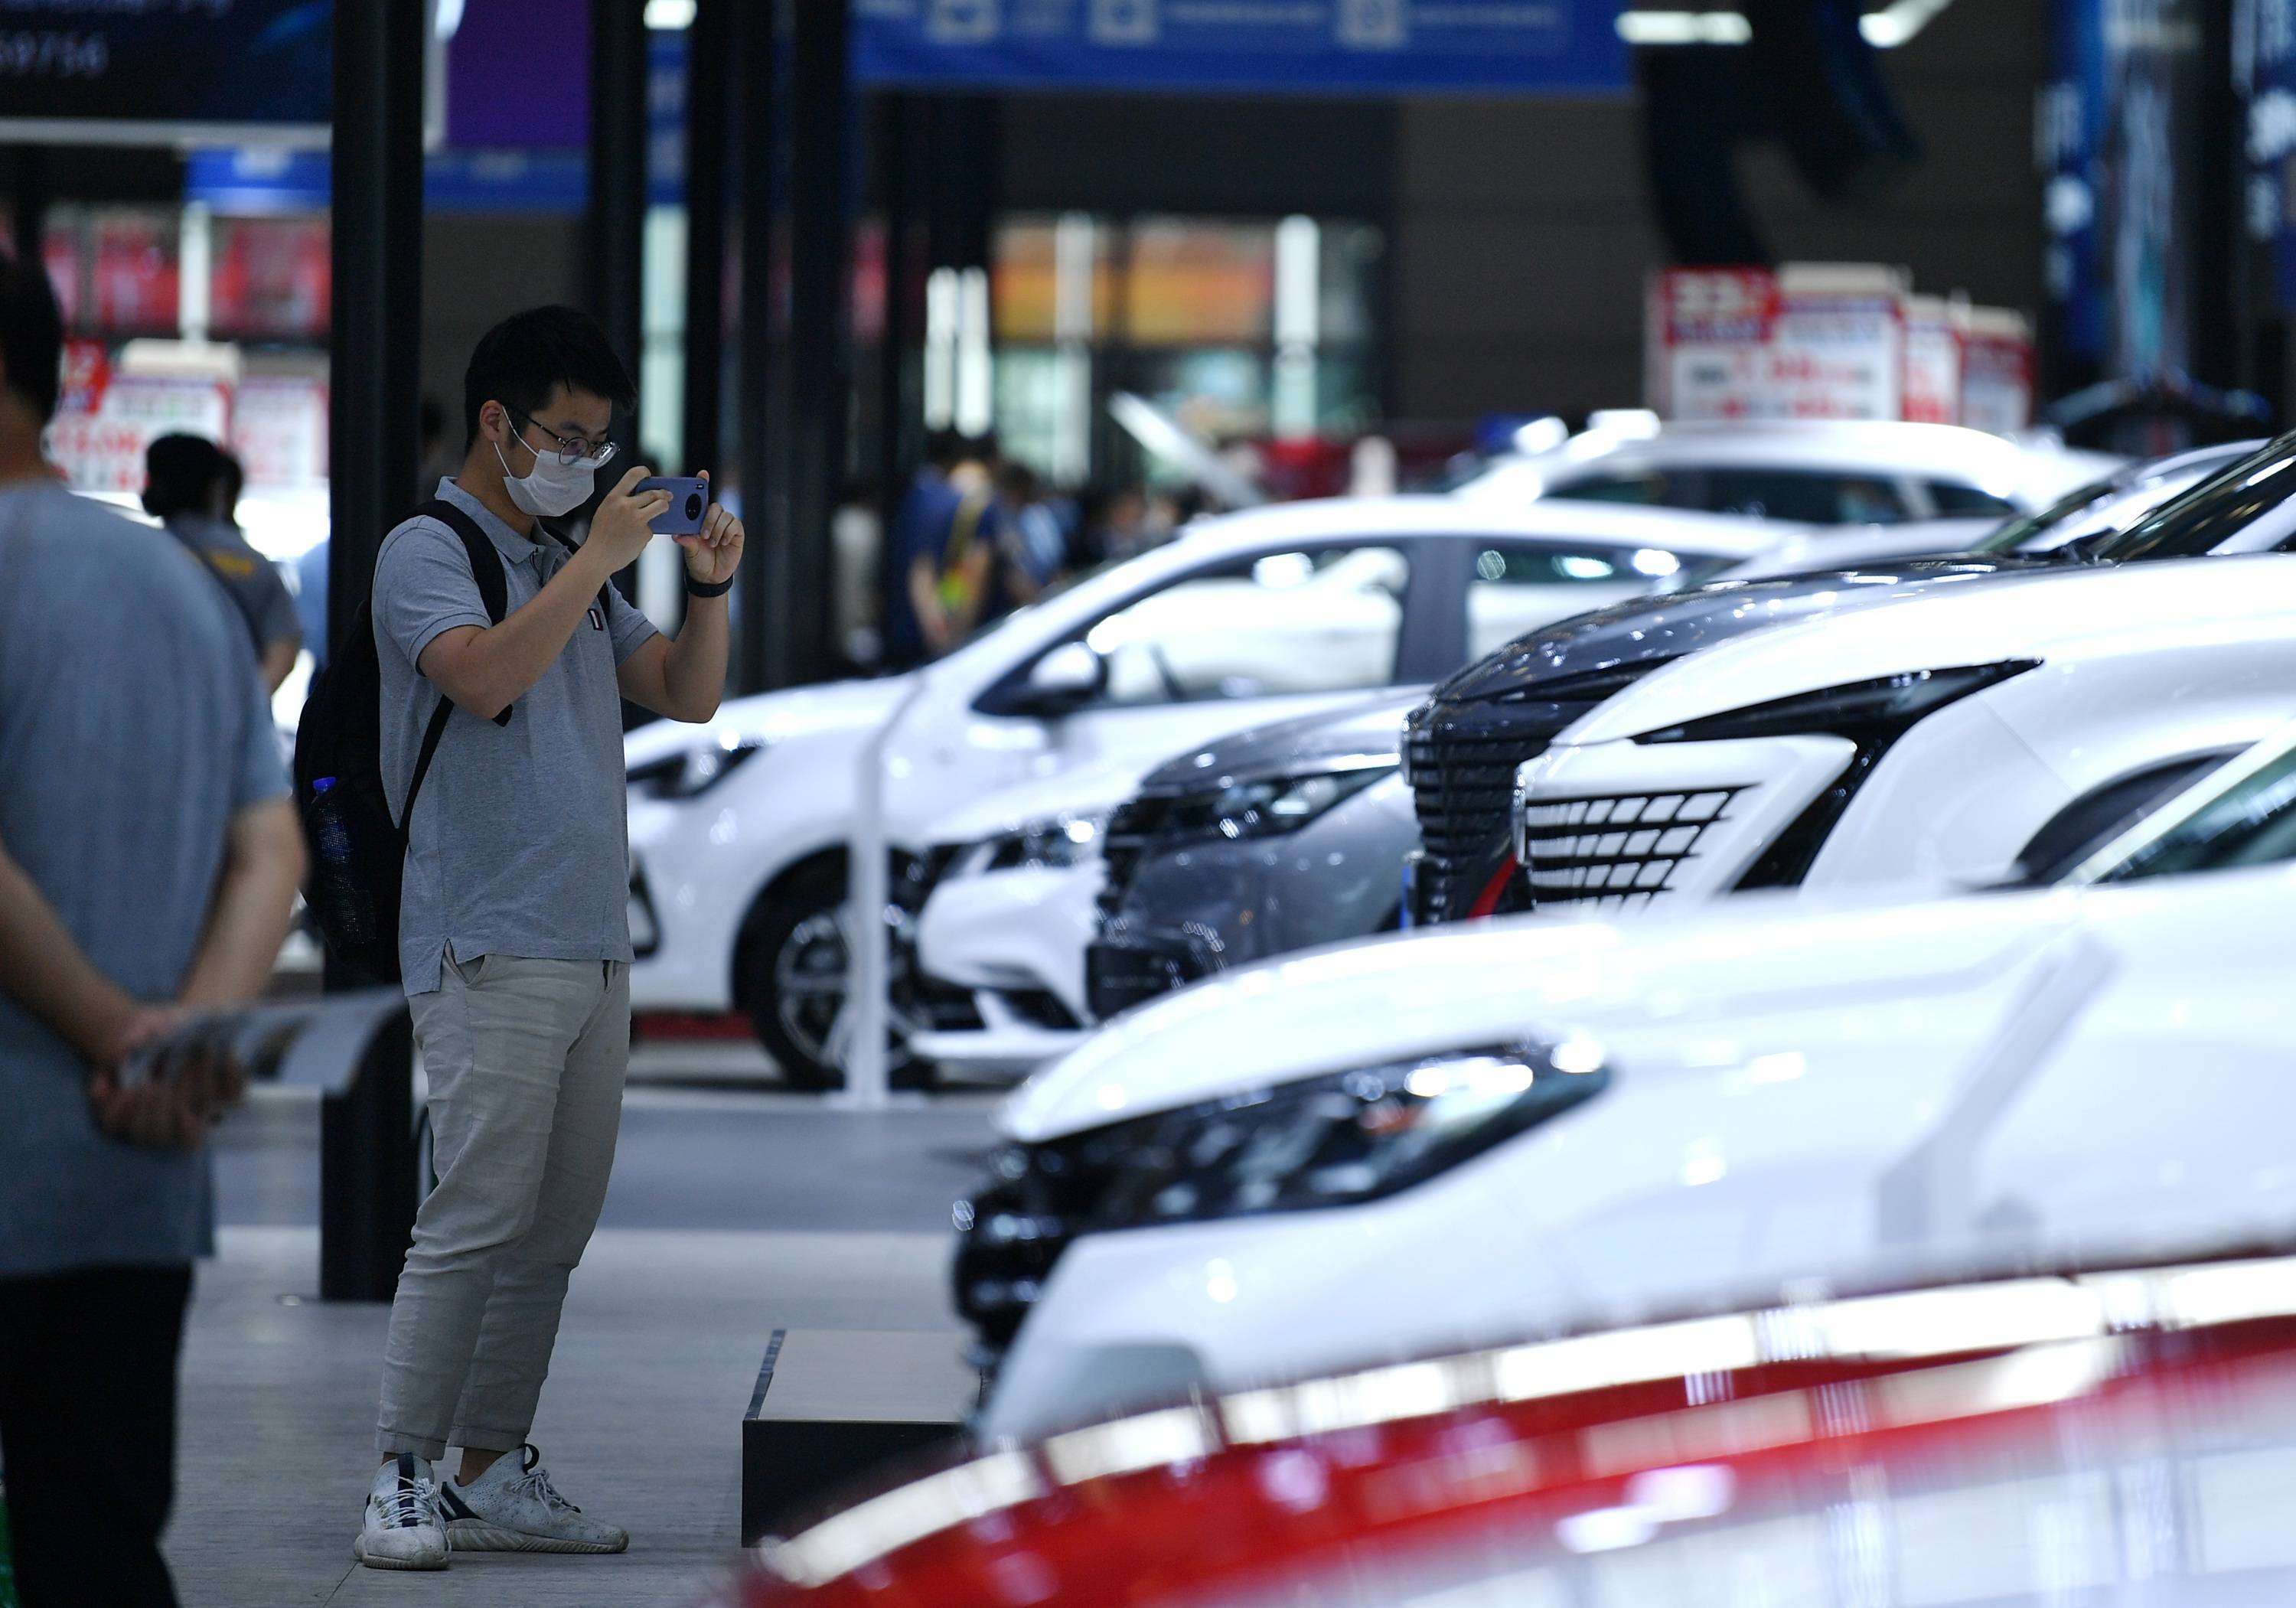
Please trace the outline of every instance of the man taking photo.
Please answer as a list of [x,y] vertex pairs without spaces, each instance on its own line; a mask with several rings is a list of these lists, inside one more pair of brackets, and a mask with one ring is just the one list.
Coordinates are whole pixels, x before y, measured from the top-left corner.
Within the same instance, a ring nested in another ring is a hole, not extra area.
[[[480,529],[503,561],[508,610],[493,623],[462,538],[439,517],[411,518],[385,538],[374,576],[373,610],[381,680],[382,769],[393,814],[402,812],[423,736],[441,697],[455,704],[406,826],[399,940],[404,980],[426,1068],[438,1183],[422,1206],[393,1307],[381,1394],[377,1469],[354,1555],[374,1569],[440,1569],[453,1548],[607,1554],[627,1546],[624,1530],[584,1515],[556,1490],[528,1440],[569,1282],[597,1221],[613,1159],[629,1045],[627,822],[620,699],[671,718],[702,722],[718,710],[729,644],[726,595],[742,554],[742,522],[712,505],[697,536],[682,536],[689,603],[678,638],[668,641],[606,583],[645,548],[669,495],[634,489],[651,472],[633,465],[605,497],[578,547],[548,523],[581,505],[614,453],[609,431],[636,388],[597,324],[574,309],[548,306],[512,316],[480,339],[464,377],[466,455],[436,495]],[[451,1445],[462,1452],[455,1478],[439,1481],[432,1467]]]

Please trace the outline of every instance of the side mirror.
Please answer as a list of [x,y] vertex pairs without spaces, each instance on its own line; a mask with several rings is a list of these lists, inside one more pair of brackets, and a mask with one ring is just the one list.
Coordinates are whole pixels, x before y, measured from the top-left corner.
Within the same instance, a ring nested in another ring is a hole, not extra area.
[[1030,667],[1026,681],[1028,701],[1038,713],[1062,713],[1095,700],[1105,691],[1109,670],[1103,656],[1082,641],[1071,641],[1048,651]]

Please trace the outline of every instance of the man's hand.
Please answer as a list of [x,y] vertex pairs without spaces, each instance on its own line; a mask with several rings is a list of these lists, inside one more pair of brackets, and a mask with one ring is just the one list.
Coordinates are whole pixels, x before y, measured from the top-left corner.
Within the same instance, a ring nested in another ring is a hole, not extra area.
[[[89,1098],[100,1128],[111,1136],[138,1147],[178,1151],[193,1149],[204,1141],[217,1115],[244,1096],[246,1072],[222,1044],[195,1036],[170,1043],[186,1027],[187,1014],[179,1007],[139,1007],[119,1029],[90,1079]],[[140,1075],[130,1080],[127,1069],[141,1060]]]
[[633,464],[602,503],[592,521],[586,546],[599,548],[617,572],[636,561],[655,536],[649,522],[670,510],[671,495],[662,488],[635,494],[631,490],[636,482],[652,475],[649,465]]
[[[677,536],[675,539],[683,549],[687,575],[696,584],[716,585],[729,579],[738,569],[744,546],[744,526],[726,507],[714,502],[709,506],[699,534]],[[706,471],[700,478],[708,481]]]

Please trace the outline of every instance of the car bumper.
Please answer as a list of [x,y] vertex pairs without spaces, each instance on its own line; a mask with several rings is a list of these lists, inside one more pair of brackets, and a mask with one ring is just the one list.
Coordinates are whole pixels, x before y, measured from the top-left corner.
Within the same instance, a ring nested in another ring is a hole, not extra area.
[[1021,867],[947,878],[935,888],[917,922],[918,965],[925,975],[944,983],[985,992],[1049,994],[1073,1021],[1082,1021],[1086,1013],[1083,955],[1099,921],[1096,902],[1104,872],[1100,861],[1094,859],[1069,867]]
[[732,886],[755,886],[744,865],[734,865],[740,846],[710,842],[708,828],[699,830],[685,817],[694,807],[633,796],[629,808],[630,856],[630,920],[635,962],[629,977],[634,1010],[718,1012],[732,1009],[732,955],[746,902],[728,896]]

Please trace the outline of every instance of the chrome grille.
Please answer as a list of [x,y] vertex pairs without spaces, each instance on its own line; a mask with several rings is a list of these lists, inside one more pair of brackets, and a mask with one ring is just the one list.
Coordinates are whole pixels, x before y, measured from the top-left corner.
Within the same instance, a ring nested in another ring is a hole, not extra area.
[[1699,844],[1714,825],[1729,817],[1731,804],[1748,789],[1742,786],[1699,791],[1540,800],[1525,806],[1516,848],[1523,862],[1532,907],[1578,902],[1626,909],[1646,906],[1670,889],[1677,868],[1698,852]]

